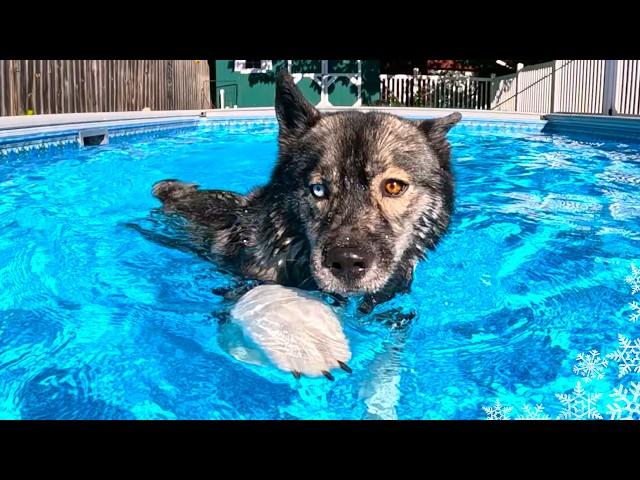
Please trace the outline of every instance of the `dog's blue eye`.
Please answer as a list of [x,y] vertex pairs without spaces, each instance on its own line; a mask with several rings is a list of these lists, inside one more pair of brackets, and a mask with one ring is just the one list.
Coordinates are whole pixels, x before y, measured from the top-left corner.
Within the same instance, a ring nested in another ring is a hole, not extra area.
[[322,184],[314,184],[310,186],[312,194],[317,198],[322,198],[326,197],[326,189],[324,185]]

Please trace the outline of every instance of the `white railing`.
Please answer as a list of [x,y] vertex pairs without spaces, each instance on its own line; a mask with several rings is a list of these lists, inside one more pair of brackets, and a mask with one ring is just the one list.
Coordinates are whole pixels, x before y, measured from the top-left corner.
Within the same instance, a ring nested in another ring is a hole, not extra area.
[[538,113],[570,113],[620,115],[640,115],[640,60],[556,60],[552,62],[526,67],[514,74],[494,78],[492,109]]
[[640,115],[640,60],[556,60],[550,62],[524,67],[511,74],[492,78],[483,78],[462,76],[412,75],[380,75],[382,103],[393,105],[482,109],[546,114],[550,112],[617,115]]
[[491,100],[490,109],[502,111],[517,111],[516,99],[517,97],[516,74],[511,74],[493,78],[491,86]]
[[602,113],[604,96],[604,61],[558,60],[525,67],[515,73],[494,78],[491,109],[495,110],[534,113],[567,112],[576,113]]
[[615,113],[631,115],[640,115],[640,60],[619,60],[617,63],[617,73],[615,104]]
[[542,111],[539,113],[548,113],[553,112],[568,113],[600,114],[604,112],[606,100],[605,89],[606,80],[605,75],[606,60],[555,60],[554,65],[555,75],[553,103],[553,108]]
[[528,66],[523,68],[516,73],[493,78],[492,84],[491,103],[491,110],[524,112],[531,113],[541,113],[547,111],[550,107],[553,84],[552,72],[553,68],[553,62]]
[[436,108],[486,109],[490,106],[491,79],[458,75],[389,75],[381,74],[380,81],[381,102],[392,105],[431,107]]

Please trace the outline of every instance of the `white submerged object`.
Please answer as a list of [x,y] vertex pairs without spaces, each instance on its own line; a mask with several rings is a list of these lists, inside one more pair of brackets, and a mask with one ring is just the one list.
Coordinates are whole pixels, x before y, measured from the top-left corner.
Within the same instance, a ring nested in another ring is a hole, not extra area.
[[232,321],[240,326],[244,334],[263,351],[272,363],[282,370],[292,372],[295,376],[304,375],[314,377],[324,375],[332,380],[330,369],[341,368],[350,372],[346,363],[351,357],[349,345],[339,320],[332,308],[310,294],[301,290],[277,285],[260,285],[242,296],[231,311]]

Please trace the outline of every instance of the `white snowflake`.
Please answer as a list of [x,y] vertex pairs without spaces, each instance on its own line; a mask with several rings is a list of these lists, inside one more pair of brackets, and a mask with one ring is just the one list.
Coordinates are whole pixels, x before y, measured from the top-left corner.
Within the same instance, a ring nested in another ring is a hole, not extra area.
[[615,399],[615,403],[606,406],[609,411],[611,420],[640,420],[640,383],[632,382],[631,381],[629,390],[621,384],[618,388],[614,388],[614,393],[609,395]]
[[640,292],[640,269],[633,264],[631,264],[631,269],[633,273],[625,278],[626,283],[630,285],[632,289],[631,295],[634,295]]
[[640,373],[640,337],[632,341],[621,334],[619,334],[619,349],[616,351],[607,355],[607,358],[613,359],[614,361],[618,362],[619,370],[618,378],[621,378],[632,371],[635,373]]
[[630,321],[634,323],[640,320],[640,304],[634,301],[629,304],[634,313],[632,313],[629,319]]
[[576,359],[578,363],[573,368],[573,372],[584,377],[585,377],[585,384],[596,378],[600,379],[604,378],[604,370],[608,364],[608,360],[600,358],[600,354],[597,350],[593,350],[587,353],[579,353]]
[[547,414],[543,413],[544,408],[542,404],[538,404],[534,407],[529,406],[528,404],[523,407],[524,412],[520,416],[515,419],[520,420],[549,420],[551,417]]
[[591,394],[587,394],[584,390],[580,381],[577,382],[572,394],[556,394],[556,396],[564,406],[564,408],[559,415],[558,419],[578,420],[587,419],[603,419],[597,410],[596,405],[602,394],[601,393]]
[[509,416],[513,408],[502,405],[499,399],[496,399],[495,405],[492,407],[482,407],[486,414],[488,420],[509,420]]

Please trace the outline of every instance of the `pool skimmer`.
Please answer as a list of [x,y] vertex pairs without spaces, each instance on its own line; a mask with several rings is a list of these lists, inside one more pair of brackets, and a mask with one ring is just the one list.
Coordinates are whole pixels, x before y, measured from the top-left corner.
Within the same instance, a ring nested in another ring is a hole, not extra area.
[[109,143],[109,135],[107,129],[88,129],[79,131],[78,136],[78,141],[80,146],[85,147],[90,146],[105,145]]

